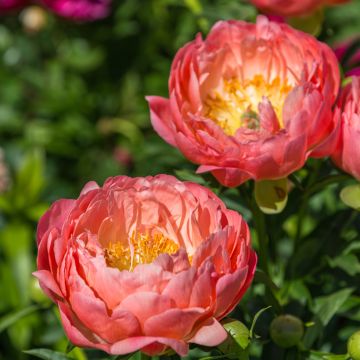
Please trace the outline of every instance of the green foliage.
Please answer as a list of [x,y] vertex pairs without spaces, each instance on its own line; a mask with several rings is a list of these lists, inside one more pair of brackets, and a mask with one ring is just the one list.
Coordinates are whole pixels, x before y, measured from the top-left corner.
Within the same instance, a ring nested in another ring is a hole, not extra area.
[[[290,184],[281,179],[281,189],[286,188],[286,196],[278,199],[269,188],[249,183],[238,189],[224,189],[208,174],[196,174],[196,167],[154,133],[150,123],[146,95],[168,95],[167,85],[170,66],[176,51],[199,32],[205,34],[216,21],[230,18],[254,21],[257,11],[247,0],[114,0],[113,14],[105,20],[89,24],[74,24],[48,14],[46,26],[35,34],[26,32],[18,14],[14,13],[0,18],[0,146],[4,153],[10,180],[4,189],[0,188],[0,360],[57,359],[93,360],[106,358],[139,360],[147,358],[141,353],[111,357],[102,352],[68,346],[56,309],[43,294],[31,274],[36,268],[36,223],[54,199],[76,197],[86,181],[95,180],[101,184],[107,177],[116,175],[143,176],[161,173],[172,174],[183,180],[196,182],[209,188],[222,198],[228,207],[240,212],[249,223],[254,246],[261,257],[253,286],[230,316],[240,322],[240,332],[233,337],[237,347],[234,352],[192,346],[186,360],[228,358],[277,360],[285,359],[338,360],[347,358],[346,351],[347,339],[359,328],[360,314],[360,217],[357,199],[358,185],[354,185],[349,176],[339,173],[329,161],[310,160],[305,167],[289,177]],[[319,23],[324,20],[319,39],[332,44],[359,33],[360,1],[354,0],[348,4],[326,10],[323,18],[311,18],[307,25],[318,30]],[[273,319],[282,313],[293,314],[307,324],[304,337],[298,346],[285,350],[276,345],[270,338],[269,329]],[[259,206],[272,210],[272,216],[261,214],[253,196],[255,191]],[[174,354],[166,354],[161,359],[177,360]],[[266,246],[267,255],[259,251],[261,243]]]

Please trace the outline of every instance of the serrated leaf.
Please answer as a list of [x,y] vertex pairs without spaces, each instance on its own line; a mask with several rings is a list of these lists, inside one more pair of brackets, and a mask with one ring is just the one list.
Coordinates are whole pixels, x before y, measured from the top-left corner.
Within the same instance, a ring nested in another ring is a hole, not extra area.
[[282,212],[285,207],[287,203],[288,195],[288,181],[286,177],[282,179],[274,180],[269,180],[259,181],[255,182],[255,199],[258,205],[262,212],[266,214],[276,214]]
[[74,358],[66,355],[62,353],[54,351],[47,349],[33,349],[29,350],[23,351],[25,353],[39,358],[45,360],[74,360]]
[[340,197],[343,202],[348,206],[356,210],[360,211],[360,184],[356,184],[354,185],[350,185],[343,188],[340,193]]

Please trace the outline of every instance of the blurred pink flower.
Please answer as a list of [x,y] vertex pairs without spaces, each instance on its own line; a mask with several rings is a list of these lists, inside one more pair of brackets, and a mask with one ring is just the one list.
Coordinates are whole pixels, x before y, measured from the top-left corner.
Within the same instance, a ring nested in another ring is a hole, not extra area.
[[324,6],[344,3],[350,0],[250,0],[254,5],[263,11],[274,15],[283,16],[298,16],[309,15],[314,11]]
[[357,179],[360,180],[360,101],[360,76],[352,76],[352,82],[346,85],[342,90],[335,111],[335,116],[341,123],[340,137],[335,151],[332,157],[333,161],[341,168],[345,171],[349,173]]
[[97,20],[105,17],[109,14],[111,5],[111,0],[42,0],[43,3],[50,9],[58,15],[63,17],[77,21],[88,21]]
[[62,17],[72,20],[81,22],[92,21],[104,18],[109,14],[112,0],[36,0],[0,0],[0,14],[12,10],[19,10],[31,4],[36,4],[43,5],[44,7],[49,9],[56,14]]
[[153,127],[164,140],[181,150],[184,155],[193,162],[201,165],[198,169],[198,173],[210,171],[224,186],[237,186],[251,178],[257,180],[282,178],[302,167],[309,156],[318,157],[329,155],[333,149],[337,129],[331,110],[338,92],[340,79],[337,59],[331,49],[308,34],[296,30],[285,24],[272,22],[263,16],[259,16],[256,24],[239,21],[220,21],[214,26],[205,40],[199,36],[179,50],[172,64],[169,82],[169,99],[155,96],[148,97]]
[[0,194],[5,192],[9,189],[10,181],[9,170],[5,159],[4,152],[0,147]]
[[131,152],[126,148],[121,146],[117,146],[114,150],[113,155],[114,159],[122,166],[126,167],[130,167],[133,163],[133,158]]
[[[346,76],[360,75],[360,37],[353,38],[355,39],[345,41],[339,44],[334,47],[334,51],[340,63],[341,62]],[[344,59],[347,53],[353,46],[357,47],[348,59]]]
[[160,175],[155,177],[135,178],[120,176],[108,179],[101,189],[95,182],[88,183],[77,200],[60,200],[54,203],[50,209],[41,219],[38,226],[38,270],[35,274],[45,292],[59,306],[62,322],[68,337],[75,345],[101,349],[112,354],[125,354],[140,350],[150,355],[162,353],[169,347],[182,356],[188,352],[188,342],[214,347],[226,339],[226,332],[218,321],[229,313],[237,304],[252,281],[256,264],[256,255],[250,247],[250,238],[248,226],[239,214],[226,208],[219,198],[207,189],[194,183],[182,182],[171,176]]
[[8,11],[21,9],[23,7],[27,5],[32,1],[29,0],[0,0],[0,14],[1,14]]

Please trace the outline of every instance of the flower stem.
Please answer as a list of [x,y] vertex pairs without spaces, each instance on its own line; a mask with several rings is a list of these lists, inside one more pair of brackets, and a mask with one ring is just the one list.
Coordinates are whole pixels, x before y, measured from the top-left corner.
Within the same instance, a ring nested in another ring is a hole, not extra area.
[[253,219],[256,231],[258,236],[259,248],[259,258],[260,266],[267,275],[269,275],[268,254],[268,238],[266,228],[265,216],[260,209],[256,203],[253,198],[251,208],[253,215]]
[[268,244],[268,237],[266,231],[266,224],[264,215],[256,203],[254,196],[249,196],[248,189],[244,189],[244,187],[240,187],[240,192],[247,204],[252,214],[252,218],[257,235],[259,248],[258,250],[259,256],[259,263],[261,268],[265,274],[269,275],[268,254],[267,250]]

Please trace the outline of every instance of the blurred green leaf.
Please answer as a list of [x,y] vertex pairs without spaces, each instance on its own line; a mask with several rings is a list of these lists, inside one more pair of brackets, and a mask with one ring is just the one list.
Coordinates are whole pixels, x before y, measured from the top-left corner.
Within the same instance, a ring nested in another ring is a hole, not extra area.
[[346,360],[348,359],[348,355],[346,354],[338,355],[322,352],[315,351],[311,351],[310,354],[310,359],[308,360]]
[[25,353],[39,358],[45,360],[67,360],[71,359],[73,360],[75,358],[66,355],[62,353],[54,351],[47,349],[33,349],[29,350],[23,351]]
[[29,315],[39,310],[41,308],[37,305],[33,305],[15,312],[11,313],[0,318],[0,333],[24,317]]
[[356,255],[352,254],[343,254],[333,259],[329,258],[328,259],[329,265],[333,268],[337,267],[343,270],[351,276],[353,276],[359,273],[360,273],[360,262]]
[[313,311],[321,321],[324,326],[326,326],[332,318],[337,312],[343,304],[350,296],[354,292],[354,288],[347,288],[342,290],[341,290],[334,293],[326,296],[322,296],[314,299],[314,304]]
[[37,201],[40,194],[43,188],[45,182],[44,173],[44,158],[42,152],[38,150],[34,150],[27,153],[23,159],[21,166],[17,172],[13,190],[14,196],[14,202],[18,209],[26,207],[33,204]]
[[175,174],[178,179],[184,181],[189,181],[197,183],[204,186],[208,186],[209,185],[207,181],[200,175],[198,175],[195,173],[185,169],[183,170],[175,170]]
[[312,14],[307,16],[295,17],[289,18],[289,24],[295,28],[308,33],[316,37],[320,34],[322,26],[322,24],[324,20],[324,13],[322,8],[320,8],[312,13]]

